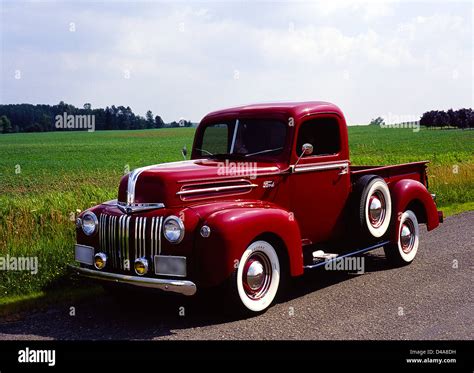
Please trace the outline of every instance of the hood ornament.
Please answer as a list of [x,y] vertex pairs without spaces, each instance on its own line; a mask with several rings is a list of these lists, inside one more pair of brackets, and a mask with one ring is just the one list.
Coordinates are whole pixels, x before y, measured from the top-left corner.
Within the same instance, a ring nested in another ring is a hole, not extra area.
[[123,212],[127,214],[143,211],[157,209],[165,208],[165,205],[162,203],[133,203],[131,204],[123,202],[117,202],[117,207]]

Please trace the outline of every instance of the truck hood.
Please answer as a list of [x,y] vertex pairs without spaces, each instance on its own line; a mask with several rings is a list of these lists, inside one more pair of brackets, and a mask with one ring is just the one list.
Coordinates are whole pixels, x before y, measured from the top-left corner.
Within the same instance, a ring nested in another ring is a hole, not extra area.
[[187,205],[196,201],[220,198],[225,198],[229,196],[242,195],[242,198],[259,198],[263,192],[262,181],[258,182],[258,178],[264,175],[271,179],[278,176],[282,167],[274,163],[250,162],[222,160],[199,159],[194,160],[166,163],[136,169],[121,179],[118,194],[118,202],[130,206],[140,204],[152,204],[161,203],[168,207]]

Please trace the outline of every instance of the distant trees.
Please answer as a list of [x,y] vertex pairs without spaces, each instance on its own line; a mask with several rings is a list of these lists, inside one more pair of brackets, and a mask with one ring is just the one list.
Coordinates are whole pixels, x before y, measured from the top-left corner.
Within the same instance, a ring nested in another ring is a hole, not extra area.
[[146,116],[147,128],[153,128],[155,127],[155,123],[152,111],[150,110],[149,109],[146,113]]
[[158,128],[162,128],[166,125],[165,124],[163,120],[160,116],[155,116],[155,127]]
[[423,114],[420,120],[420,125],[424,126],[428,128],[432,128],[439,127],[437,128],[452,127],[459,128],[461,129],[474,128],[474,113],[471,109],[462,108],[464,109],[455,110],[449,109],[448,112],[435,110],[427,112]]
[[7,116],[3,115],[0,118],[0,133],[9,133],[13,131],[11,123]]
[[370,121],[369,125],[373,125],[378,126],[383,125],[385,123],[383,118],[382,117],[378,117],[376,118],[371,120],[371,123]]
[[[130,130],[152,128],[179,127],[179,123],[175,122],[166,124],[159,115],[154,116],[151,110],[148,110],[145,117],[135,114],[130,107],[112,105],[105,108],[99,108],[93,109],[91,103],[85,103],[82,108],[78,108],[62,101],[55,105],[10,104],[4,105],[0,105],[0,133],[19,132],[38,132],[53,131],[57,130],[55,124],[57,116],[70,115],[93,115],[95,120],[95,130]],[[191,126],[193,123],[185,121],[184,126]]]

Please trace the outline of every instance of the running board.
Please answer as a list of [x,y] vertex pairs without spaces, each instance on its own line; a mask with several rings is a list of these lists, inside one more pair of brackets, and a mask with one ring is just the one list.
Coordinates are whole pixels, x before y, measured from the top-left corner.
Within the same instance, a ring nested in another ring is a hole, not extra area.
[[316,263],[309,265],[304,266],[303,268],[306,269],[311,269],[326,265],[328,263],[338,260],[342,258],[349,257],[376,249],[386,245],[390,243],[390,241],[383,241],[385,242],[380,242],[376,244],[356,251],[347,253],[342,255],[332,254],[328,254],[332,256],[337,255],[328,260],[326,259],[322,259]]

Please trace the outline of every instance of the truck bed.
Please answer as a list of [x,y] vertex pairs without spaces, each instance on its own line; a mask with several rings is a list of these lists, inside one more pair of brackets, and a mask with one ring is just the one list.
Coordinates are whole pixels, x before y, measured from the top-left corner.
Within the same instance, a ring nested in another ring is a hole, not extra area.
[[387,184],[403,179],[410,179],[418,181],[422,183],[427,187],[428,182],[426,172],[428,161],[420,161],[418,162],[414,162],[402,164],[383,166],[350,166],[350,174],[352,182],[365,175],[374,174],[383,177]]

